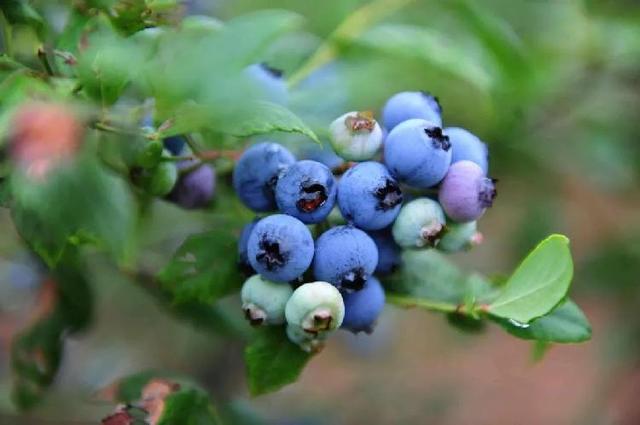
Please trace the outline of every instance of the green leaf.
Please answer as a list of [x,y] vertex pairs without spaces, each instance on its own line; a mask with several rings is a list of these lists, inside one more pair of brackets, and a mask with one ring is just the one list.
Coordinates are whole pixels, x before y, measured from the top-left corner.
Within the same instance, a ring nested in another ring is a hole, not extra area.
[[295,381],[300,374],[312,355],[303,351],[297,346],[289,341],[283,327],[269,327],[257,331],[254,340],[245,348],[245,362],[247,370],[249,390],[251,394],[255,396],[277,390],[282,387]]
[[282,106],[271,102],[263,101],[255,101],[248,105],[246,109],[240,113],[228,116],[220,122],[220,131],[239,137],[245,137],[276,132],[299,133],[307,136],[316,142],[320,143],[314,132],[298,117],[293,112]]
[[466,81],[477,87],[482,91],[486,91],[491,88],[493,81],[491,74],[469,55],[465,46],[457,46],[442,34],[430,28],[399,24],[383,24],[368,31],[353,41],[357,45],[382,52],[387,55],[397,55],[422,61],[433,67]]
[[171,294],[174,303],[179,304],[194,301],[210,303],[235,291],[239,290],[243,280],[238,268],[235,254],[237,237],[236,233],[226,227],[221,226],[214,230],[206,233],[190,236],[177,251],[171,261],[160,273],[158,278],[165,290]]
[[98,242],[114,256],[120,259],[124,258],[128,250],[134,222],[134,202],[124,182],[103,169],[89,153],[89,157],[77,157],[73,164],[61,165],[57,170],[52,170],[45,181],[34,179],[16,170],[11,177],[12,217],[20,234],[31,247],[51,266],[55,266],[66,247],[89,241]]
[[573,264],[569,247],[569,241],[564,235],[552,235],[543,241],[526,257],[506,283],[500,294],[488,307],[488,312],[492,315],[514,320],[518,322],[526,323],[551,311],[567,294],[573,275]]
[[514,321],[513,319],[496,318],[492,318],[509,333],[519,338],[530,340],[534,340],[552,343],[575,343],[587,341],[591,338],[592,331],[588,320],[578,306],[572,300],[567,300],[556,308],[550,313],[527,324]]
[[205,391],[193,389],[182,389],[168,396],[165,400],[165,404],[163,413],[157,425],[174,425],[178,424],[193,425],[217,425],[222,423],[216,410],[210,401]]

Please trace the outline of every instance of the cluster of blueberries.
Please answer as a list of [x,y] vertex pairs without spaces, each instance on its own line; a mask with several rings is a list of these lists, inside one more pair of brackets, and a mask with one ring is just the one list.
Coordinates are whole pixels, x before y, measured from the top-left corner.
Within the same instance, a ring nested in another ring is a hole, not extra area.
[[492,203],[496,193],[494,181],[488,177],[488,149],[481,140],[463,128],[442,128],[441,106],[436,98],[425,92],[402,92],[390,97],[382,112],[383,129],[369,112],[350,112],[338,117],[329,127],[330,142],[335,153],[348,162],[333,170],[321,162],[307,159],[297,160],[288,149],[278,143],[262,142],[247,149],[237,162],[233,175],[233,186],[241,201],[256,213],[279,212],[254,221],[246,225],[241,234],[238,248],[241,265],[253,275],[244,283],[241,293],[243,311],[252,325],[286,325],[288,338],[306,351],[318,351],[332,332],[340,327],[355,332],[371,332],[385,304],[385,290],[375,275],[389,274],[400,265],[401,249],[435,248],[447,252],[463,250],[479,242],[476,221]]

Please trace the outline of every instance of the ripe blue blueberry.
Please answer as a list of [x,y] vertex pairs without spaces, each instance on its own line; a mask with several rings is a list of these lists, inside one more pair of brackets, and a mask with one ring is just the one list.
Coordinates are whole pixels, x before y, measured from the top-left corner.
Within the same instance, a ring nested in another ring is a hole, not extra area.
[[293,293],[286,304],[285,311],[286,320],[289,325],[297,326],[307,333],[314,334],[331,331],[339,328],[343,321],[345,310],[343,299],[338,289],[329,283],[321,281],[306,283],[298,287]]
[[464,223],[448,223],[446,230],[439,243],[436,248],[442,251],[451,253],[466,250],[481,243],[482,239],[482,235],[477,230],[477,222],[475,221]]
[[186,143],[185,137],[180,135],[171,136],[164,139],[163,142],[164,148],[171,152],[171,154],[178,156],[182,154],[185,149]]
[[248,241],[252,231],[258,221],[257,218],[252,221],[244,226],[241,232],[240,236],[238,240],[238,265],[240,270],[248,275],[255,273],[249,261],[248,256]]
[[248,256],[251,266],[266,279],[278,282],[289,282],[298,278],[310,267],[314,254],[314,244],[312,236],[309,230],[302,222],[295,218],[284,214],[276,214],[260,220],[255,226],[248,239]]
[[438,126],[442,126],[442,110],[437,98],[426,92],[415,91],[413,92],[401,92],[396,94],[389,98],[384,106],[382,114],[385,128],[390,131],[399,124],[410,119],[423,119],[429,121]]
[[401,264],[401,249],[394,239],[390,229],[386,228],[381,230],[368,232],[369,235],[375,243],[378,249],[379,257],[378,265],[375,270],[375,274],[380,275],[386,275],[395,271]]
[[313,265],[313,270],[316,278],[328,282],[345,291],[356,291],[362,289],[366,281],[374,272],[378,262],[378,250],[372,239],[364,232],[352,226],[339,226],[331,229],[322,234],[316,241],[316,250]]
[[295,162],[294,156],[284,147],[276,143],[264,142],[253,146],[245,151],[236,164],[233,175],[233,186],[240,199],[246,206],[255,211],[262,212],[274,210],[276,206],[274,190],[279,176],[283,171]]
[[354,111],[344,114],[332,122],[329,129],[331,145],[337,154],[346,160],[363,161],[371,159],[377,152],[382,145],[383,135],[381,128],[377,122],[370,113]]
[[254,326],[265,325],[277,325],[285,323],[285,307],[294,290],[287,284],[277,283],[266,280],[259,275],[254,275],[245,281],[241,290],[241,294],[242,308],[245,314],[246,319]]
[[486,144],[482,142],[479,138],[468,131],[464,129],[456,127],[449,127],[444,129],[444,133],[448,136],[451,144],[452,158],[451,162],[454,163],[464,160],[468,160],[477,163],[486,175],[488,172],[488,149]]
[[474,221],[481,217],[487,208],[491,206],[497,194],[495,187],[495,180],[488,178],[479,165],[473,162],[464,160],[452,164],[440,188],[439,195],[439,200],[445,212],[453,221],[460,222],[465,222]]
[[287,85],[282,76],[282,71],[271,67],[263,63],[251,65],[245,68],[245,72],[249,79],[254,82],[266,100],[279,104],[286,105],[288,101],[288,90]]
[[338,205],[345,219],[356,226],[366,230],[377,230],[388,226],[394,221],[400,210],[403,198],[402,192],[397,182],[384,165],[376,162],[364,162],[356,165],[348,170],[341,178],[338,185]]
[[371,333],[379,316],[383,310],[385,303],[385,292],[379,280],[374,277],[370,277],[367,281],[364,287],[359,291],[343,295],[345,310],[345,315],[341,326],[355,333],[362,332]]
[[418,198],[404,205],[401,210],[392,228],[393,237],[398,245],[404,248],[415,248],[432,247],[436,245],[441,237],[446,224],[444,212],[438,202],[428,198]]
[[444,177],[451,163],[452,154],[449,139],[443,132],[441,128],[427,121],[419,119],[411,119],[396,126],[389,134],[385,142],[384,151],[384,161],[391,173],[401,181],[418,188],[429,188],[440,182]]
[[321,222],[328,216],[335,204],[337,185],[330,169],[319,162],[307,160],[302,160],[290,166],[279,178],[275,190],[276,203],[281,212],[297,218],[307,224]]
[[216,185],[216,177],[215,170],[211,164],[202,164],[192,161],[186,161],[177,166],[183,170],[190,169],[180,176],[177,183],[167,197],[168,200],[186,209],[197,209],[204,208],[210,205],[214,197]]

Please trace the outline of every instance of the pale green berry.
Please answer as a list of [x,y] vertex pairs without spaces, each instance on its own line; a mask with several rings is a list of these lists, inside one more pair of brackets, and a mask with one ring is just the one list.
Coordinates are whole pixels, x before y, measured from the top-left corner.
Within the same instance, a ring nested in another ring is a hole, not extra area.
[[286,305],[285,312],[286,320],[288,324],[301,327],[305,332],[316,333],[330,331],[339,327],[343,320],[345,311],[342,296],[336,287],[327,282],[317,281],[316,282],[308,283],[302,285],[295,290]]
[[428,198],[418,198],[408,203],[402,207],[398,216],[392,228],[393,236],[397,244],[404,248],[415,248],[432,247],[436,245],[441,237],[445,228],[445,215],[440,205],[435,201]]
[[331,144],[336,153],[341,157],[347,160],[358,161],[365,161],[371,159],[377,152],[382,145],[383,137],[383,133],[379,125],[369,112],[354,112],[344,114],[332,122],[329,127],[330,139]]
[[466,250],[480,243],[482,239],[482,234],[477,231],[477,224],[476,220],[471,222],[463,223],[451,223],[447,224],[447,228],[436,248],[445,252],[456,252]]
[[[144,170],[141,176],[141,185],[149,194],[161,197],[169,194],[175,185],[178,179],[178,170],[176,164],[171,161],[161,161],[153,168],[146,170]],[[162,158],[170,158],[171,154],[165,149],[162,154]]]
[[300,326],[288,324],[286,330],[289,340],[300,347],[304,351],[314,353],[321,351],[330,332],[305,332]]
[[286,283],[278,283],[267,280],[258,275],[254,275],[247,279],[243,285],[241,291],[242,308],[247,319],[253,326],[264,325],[278,325],[285,323],[285,307],[294,290]]

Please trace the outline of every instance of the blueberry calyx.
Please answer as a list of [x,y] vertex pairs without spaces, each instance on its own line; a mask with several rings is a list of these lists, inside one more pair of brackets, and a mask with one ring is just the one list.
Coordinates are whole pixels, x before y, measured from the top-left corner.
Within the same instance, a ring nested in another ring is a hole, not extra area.
[[483,178],[480,184],[480,189],[478,195],[478,199],[482,207],[487,208],[492,206],[493,202],[497,195],[497,191],[495,185],[498,180],[489,178]]
[[373,118],[373,113],[369,111],[359,112],[355,115],[349,115],[345,120],[345,125],[350,131],[354,133],[361,132],[372,132],[375,127],[376,122]]
[[253,304],[249,304],[244,306],[243,307],[245,317],[249,322],[251,326],[258,326],[262,325],[266,318],[266,314],[264,311]]
[[438,97],[431,94],[430,92],[423,90],[419,92],[426,98],[434,101],[436,105],[438,110],[436,111],[440,114],[442,114],[443,109]]
[[451,148],[451,144],[448,136],[444,134],[441,127],[432,127],[428,128],[425,128],[424,131],[427,136],[432,139],[432,143],[434,148],[439,149],[443,149],[441,150],[447,151]]
[[419,246],[425,246],[434,247],[441,238],[446,231],[446,226],[438,222],[435,221],[421,228],[420,233],[420,237]]
[[278,68],[273,67],[264,62],[263,62],[259,64],[262,68],[274,77],[278,78],[282,78],[284,71]]
[[357,268],[351,270],[343,275],[340,281],[340,288],[348,292],[351,291],[357,291],[361,290],[364,286],[367,280],[365,272],[363,268]]
[[403,202],[403,197],[402,192],[398,184],[390,179],[386,179],[385,185],[380,187],[375,190],[374,195],[379,201],[375,209],[386,211],[392,209]]
[[274,242],[267,239],[262,239],[259,244],[259,250],[256,256],[256,260],[261,263],[264,264],[268,271],[272,271],[284,265],[285,261],[284,257],[280,251],[280,247],[278,242]]
[[315,182],[306,182],[301,184],[300,198],[297,200],[296,205],[299,210],[306,213],[313,212],[324,204],[328,198],[326,189],[322,184]]

